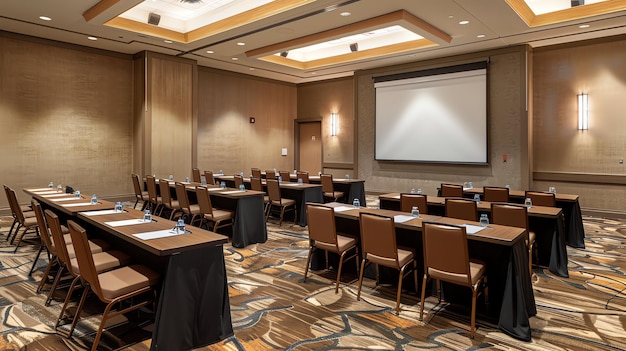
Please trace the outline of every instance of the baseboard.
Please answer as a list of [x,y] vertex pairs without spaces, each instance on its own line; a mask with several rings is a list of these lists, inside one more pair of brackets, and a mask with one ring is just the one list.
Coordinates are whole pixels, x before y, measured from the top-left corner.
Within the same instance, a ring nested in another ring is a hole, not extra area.
[[586,208],[581,208],[582,215],[588,216],[605,218],[618,219],[623,220],[621,219],[626,219],[626,211],[621,211],[604,209]]

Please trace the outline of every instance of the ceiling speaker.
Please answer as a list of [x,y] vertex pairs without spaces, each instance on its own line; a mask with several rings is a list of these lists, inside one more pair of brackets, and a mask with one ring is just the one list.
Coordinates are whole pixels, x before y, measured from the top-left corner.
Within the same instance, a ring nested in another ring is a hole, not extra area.
[[158,25],[160,21],[161,16],[155,13],[149,13],[148,22],[148,24],[154,25]]
[[354,52],[358,51],[358,43],[353,43],[349,45],[350,47],[351,52]]

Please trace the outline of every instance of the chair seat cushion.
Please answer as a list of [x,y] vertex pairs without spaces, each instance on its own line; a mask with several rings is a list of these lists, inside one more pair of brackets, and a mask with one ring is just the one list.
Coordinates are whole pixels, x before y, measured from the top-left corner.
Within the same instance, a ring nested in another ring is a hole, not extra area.
[[156,285],[159,281],[159,275],[148,267],[141,265],[130,265],[99,274],[98,277],[104,298],[110,300],[114,299],[118,297],[140,289]]
[[179,209],[180,207],[179,201],[174,199],[171,200],[171,205],[165,205],[171,209]]
[[281,205],[285,207],[290,206],[294,206],[296,202],[292,199],[281,198],[281,200],[279,201],[275,200],[270,203],[275,206],[281,206]]
[[356,246],[356,239],[347,236],[337,235],[337,246],[333,243],[329,243],[316,240],[315,243],[315,247],[322,249],[322,250],[334,252],[339,254]]
[[[95,267],[97,272],[102,272],[117,268],[125,265],[129,264],[131,260],[129,255],[121,251],[113,250],[112,251],[102,252],[92,254],[94,262]],[[74,273],[80,274],[77,258],[72,258],[71,263]]]
[[233,218],[234,215],[232,211],[223,210],[217,209],[212,209],[212,215],[205,214],[205,217],[210,220],[215,221],[220,221],[229,219]]
[[[184,212],[188,214],[196,215],[198,214],[202,214],[202,213],[198,204],[193,204],[189,206],[191,208],[187,209],[183,209],[183,213]],[[190,213],[189,212],[190,210]]]
[[333,192],[324,192],[323,195],[325,197],[332,198],[336,199],[344,197],[344,193],[343,192],[335,191]]
[[[110,245],[106,241],[99,239],[93,239],[89,241],[90,249],[92,253],[98,253],[106,251],[110,249]],[[64,234],[65,242],[71,244],[66,245],[67,249],[68,255],[71,259],[75,258],[75,251],[73,246],[71,242],[70,234]]]
[[[442,280],[461,285],[468,286],[468,280],[465,274],[449,272],[439,270],[429,267],[428,270],[428,274],[433,278]],[[471,259],[470,260],[469,264],[470,266],[471,284],[474,284],[484,275],[486,268],[485,264],[480,261]]]
[[407,250],[398,248],[397,253],[398,258],[397,261],[393,258],[375,255],[371,253],[367,253],[367,259],[373,263],[385,266],[394,268],[399,269],[403,266],[412,261],[414,257],[414,252]]

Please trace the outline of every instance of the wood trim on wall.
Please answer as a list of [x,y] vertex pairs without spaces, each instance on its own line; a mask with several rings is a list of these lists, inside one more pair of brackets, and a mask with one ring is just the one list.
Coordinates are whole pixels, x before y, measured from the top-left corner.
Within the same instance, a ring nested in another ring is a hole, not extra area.
[[566,182],[591,184],[612,185],[626,185],[626,175],[614,174],[587,173],[579,172],[570,172],[548,171],[533,171],[533,180]]
[[324,162],[322,166],[325,168],[340,169],[355,170],[356,173],[355,164],[353,163],[330,163]]

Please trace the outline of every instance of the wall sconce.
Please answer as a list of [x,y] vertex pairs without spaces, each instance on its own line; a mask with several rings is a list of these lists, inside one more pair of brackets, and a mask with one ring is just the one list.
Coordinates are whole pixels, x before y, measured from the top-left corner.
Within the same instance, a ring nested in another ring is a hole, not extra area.
[[578,94],[578,130],[588,130],[588,94]]
[[331,124],[331,136],[335,136],[337,135],[338,127],[338,117],[337,113],[331,113],[331,120],[330,118]]

